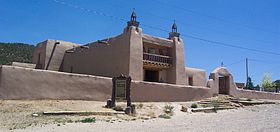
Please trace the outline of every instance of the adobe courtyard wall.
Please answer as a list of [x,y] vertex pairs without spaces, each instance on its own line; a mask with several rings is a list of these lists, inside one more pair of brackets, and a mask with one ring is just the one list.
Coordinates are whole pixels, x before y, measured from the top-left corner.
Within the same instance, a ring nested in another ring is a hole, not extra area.
[[196,100],[200,100],[200,99],[212,97],[212,93],[210,92],[210,88],[205,87],[193,86],[180,85],[168,84],[149,82],[141,82],[135,81],[131,83],[131,88],[132,94],[131,92],[132,101],[154,102],[158,102],[162,101],[167,102],[179,102]]
[[280,95],[279,93],[265,92],[250,90],[239,89],[234,82],[234,80],[232,74],[224,67],[220,67],[216,69],[210,74],[210,77],[208,83],[208,87],[210,87],[213,94],[216,95],[219,93],[219,76],[228,76],[229,78],[229,92],[228,94],[235,97],[245,98],[256,99],[265,99],[280,100]]
[[[51,71],[3,65],[4,66],[0,66],[0,99],[60,99],[65,100],[69,99],[74,100],[84,100],[105,101],[111,97],[112,83],[112,79],[107,77],[94,76],[90,75],[66,73],[63,72]],[[229,95],[236,97],[242,97],[254,99],[280,99],[280,93],[273,93],[254,91],[238,89],[233,82],[233,78],[229,72],[225,69],[219,69],[212,73],[211,73],[208,85],[210,88],[198,86],[193,86],[179,85],[160,83],[136,81],[132,81],[131,88],[131,93],[132,101],[141,102],[146,102],[166,101],[164,102],[183,101],[198,100],[210,97],[217,94],[219,89],[217,86],[219,82],[217,82],[217,75],[228,75],[230,79],[230,86]]]
[[9,66],[2,66],[1,70],[0,91],[0,99],[70,99],[77,100],[81,99],[86,100],[90,100],[103,101],[110,97],[111,91],[111,79],[109,78],[97,77],[85,75],[78,75],[53,71],[49,71],[34,69],[17,67]]
[[278,93],[266,92],[247,90],[235,88],[237,89],[233,90],[232,91],[230,95],[234,96],[235,97],[245,98],[256,99],[267,99],[276,100],[280,100],[280,94]]
[[[53,71],[49,71],[43,70],[9,66],[0,66],[0,99],[61,99],[65,100],[69,99],[78,100],[84,100],[105,101],[111,97],[112,83],[111,78],[106,77],[94,76],[90,75],[76,74]],[[209,88],[197,87],[190,87],[182,85],[165,84],[146,82],[136,81],[132,81],[131,88],[131,93],[132,101],[142,102],[149,101],[165,101],[169,102],[174,101],[181,101],[198,100],[204,98],[211,97],[212,95]]]

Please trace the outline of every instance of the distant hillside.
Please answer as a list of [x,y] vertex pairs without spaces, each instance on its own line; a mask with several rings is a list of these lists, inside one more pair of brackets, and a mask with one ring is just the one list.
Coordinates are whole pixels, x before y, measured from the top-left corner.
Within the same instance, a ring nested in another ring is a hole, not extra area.
[[32,57],[33,51],[35,47],[34,45],[25,44],[21,43],[1,43],[0,41],[0,65],[9,65],[13,63],[11,62],[20,62],[31,63],[32,61]]

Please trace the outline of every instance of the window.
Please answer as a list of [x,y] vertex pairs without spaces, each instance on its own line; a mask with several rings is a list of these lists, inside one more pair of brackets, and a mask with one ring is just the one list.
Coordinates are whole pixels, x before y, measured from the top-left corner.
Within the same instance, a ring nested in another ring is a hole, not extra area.
[[193,86],[193,77],[189,77],[188,80],[190,86]]
[[147,52],[145,47],[143,45],[143,52],[146,53]]
[[152,48],[149,48],[148,51],[148,53],[152,54],[156,54],[156,49]]
[[159,54],[161,55],[165,55],[165,50],[161,49],[159,49]]

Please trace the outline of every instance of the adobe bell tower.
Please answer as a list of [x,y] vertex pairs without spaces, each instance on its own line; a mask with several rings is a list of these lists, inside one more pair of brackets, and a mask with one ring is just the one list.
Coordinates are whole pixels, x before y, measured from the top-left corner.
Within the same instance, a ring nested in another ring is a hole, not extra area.
[[137,19],[136,13],[134,8],[133,11],[131,15],[131,20],[127,22],[127,26],[129,27],[132,26],[139,27],[139,22],[137,22],[136,17]]
[[175,22],[175,19],[174,22],[172,26],[172,30],[169,34],[169,38],[178,37],[180,37],[180,33],[177,32],[177,26]]
[[172,30],[169,34],[169,39],[172,40],[173,40],[173,47],[171,50],[172,58],[173,56],[172,62],[172,66],[169,70],[169,74],[168,79],[170,83],[178,84],[181,85],[185,85],[187,84],[187,80],[185,72],[185,67],[184,50],[184,45],[183,41],[180,37],[180,33],[177,32],[177,26],[175,22],[175,20],[172,26]]
[[143,45],[142,34],[142,30],[143,29],[139,28],[139,22],[135,19],[137,18],[136,13],[134,8],[130,18],[130,21],[127,22],[127,25],[122,35],[123,39],[123,40],[122,44],[127,46],[126,51],[127,49],[128,57],[127,55],[129,61],[128,68],[128,75],[134,80],[143,80]]

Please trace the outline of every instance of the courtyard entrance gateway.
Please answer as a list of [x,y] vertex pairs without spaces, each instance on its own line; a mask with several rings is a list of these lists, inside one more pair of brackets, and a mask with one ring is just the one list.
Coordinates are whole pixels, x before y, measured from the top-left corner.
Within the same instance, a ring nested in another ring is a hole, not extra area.
[[227,76],[219,76],[219,94],[227,94],[228,96],[229,92],[229,77]]

